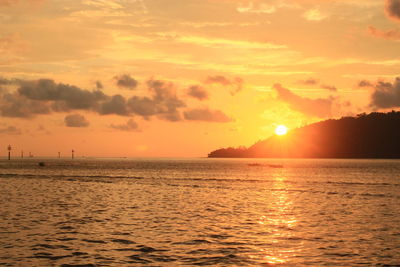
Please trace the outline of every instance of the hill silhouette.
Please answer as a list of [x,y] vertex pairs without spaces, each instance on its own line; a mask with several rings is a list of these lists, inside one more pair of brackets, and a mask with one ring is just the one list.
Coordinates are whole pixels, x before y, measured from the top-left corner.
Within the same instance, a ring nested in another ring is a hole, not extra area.
[[308,125],[304,127],[291,130],[288,134],[281,136],[273,136],[265,140],[256,143],[248,148],[243,147],[235,148],[225,148],[216,150],[210,153],[207,157],[244,158],[242,157],[289,158],[400,158],[400,112],[393,111],[388,113],[381,113],[375,112],[368,114],[360,114],[355,117],[344,117],[338,120],[332,119]]

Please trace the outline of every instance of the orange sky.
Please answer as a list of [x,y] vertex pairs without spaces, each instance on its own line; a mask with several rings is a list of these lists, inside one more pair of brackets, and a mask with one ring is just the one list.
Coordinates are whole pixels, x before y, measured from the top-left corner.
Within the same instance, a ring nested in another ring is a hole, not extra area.
[[205,156],[212,150],[222,147],[243,145],[248,146],[273,134],[274,128],[281,123],[292,129],[316,121],[367,112],[397,109],[400,105],[400,27],[400,0],[255,0],[75,0],[0,0],[0,148],[0,156],[5,156],[7,144],[11,144],[16,155],[21,150],[40,156],[56,156],[58,151],[67,157],[74,148],[77,156],[120,156],[137,157],[160,156]]

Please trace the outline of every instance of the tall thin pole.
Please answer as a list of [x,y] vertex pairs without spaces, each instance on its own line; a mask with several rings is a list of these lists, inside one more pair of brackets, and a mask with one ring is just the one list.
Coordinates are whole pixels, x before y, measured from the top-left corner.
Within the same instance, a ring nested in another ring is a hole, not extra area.
[[8,160],[12,159],[11,158],[11,148],[12,150],[11,145],[9,145],[7,149],[8,149]]
[[21,158],[24,158],[24,152],[25,151],[21,150]]
[[58,153],[58,158],[62,157],[61,156],[61,153],[59,151]]
[[74,152],[75,152],[72,148],[72,159],[74,159]]

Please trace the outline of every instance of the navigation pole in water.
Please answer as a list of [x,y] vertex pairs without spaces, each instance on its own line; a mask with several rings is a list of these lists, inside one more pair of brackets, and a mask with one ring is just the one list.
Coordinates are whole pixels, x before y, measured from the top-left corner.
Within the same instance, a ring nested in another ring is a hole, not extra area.
[[8,149],[8,160],[10,160],[11,152],[11,148],[12,150],[11,145],[9,145],[7,149]]
[[72,159],[74,159],[74,152],[76,152],[72,149],[71,153],[72,151]]

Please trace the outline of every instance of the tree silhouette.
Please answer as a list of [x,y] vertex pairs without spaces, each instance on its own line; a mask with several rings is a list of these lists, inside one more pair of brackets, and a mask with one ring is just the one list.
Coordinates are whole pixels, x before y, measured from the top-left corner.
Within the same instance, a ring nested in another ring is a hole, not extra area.
[[355,117],[346,117],[336,120],[332,119],[308,125],[291,131],[286,136],[273,136],[265,140],[256,143],[248,148],[231,148],[219,149],[210,153],[208,157],[273,157],[304,158],[400,158],[400,112],[393,111],[388,113],[381,113],[375,112],[368,114],[360,114]]

